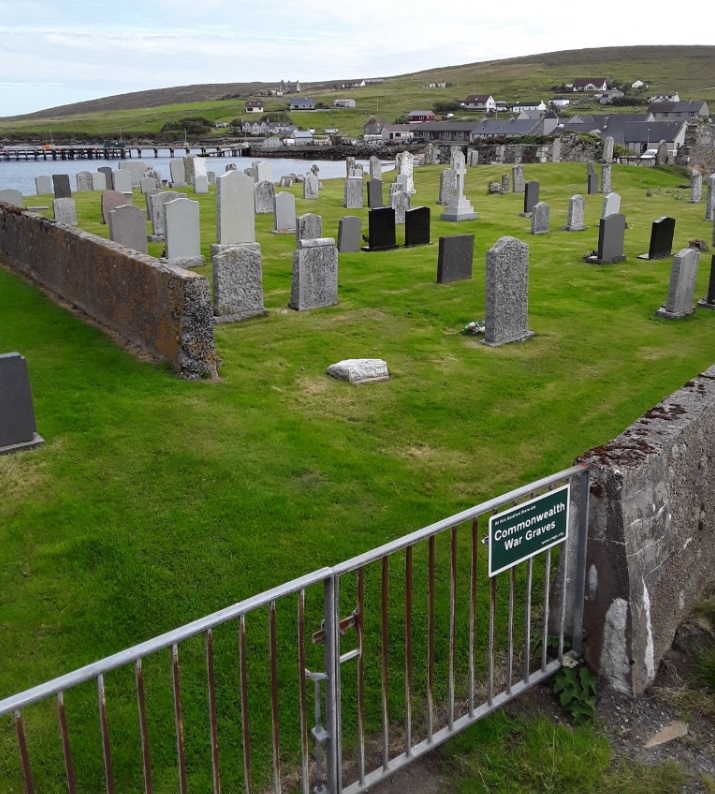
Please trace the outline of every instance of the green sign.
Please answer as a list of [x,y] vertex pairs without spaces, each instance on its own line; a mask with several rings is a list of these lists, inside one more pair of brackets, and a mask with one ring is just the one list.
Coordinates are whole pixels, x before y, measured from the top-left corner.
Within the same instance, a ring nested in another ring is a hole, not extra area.
[[493,576],[565,540],[568,534],[569,496],[569,484],[490,517],[489,524],[489,577]]

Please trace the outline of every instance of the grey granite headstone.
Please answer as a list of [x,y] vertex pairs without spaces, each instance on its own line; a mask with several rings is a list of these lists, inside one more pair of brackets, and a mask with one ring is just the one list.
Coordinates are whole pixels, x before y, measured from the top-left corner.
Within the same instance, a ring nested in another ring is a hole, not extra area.
[[113,187],[115,191],[125,193],[132,193],[132,171],[120,169],[113,173]]
[[489,194],[501,194],[501,182],[497,181],[490,181],[488,185],[488,190]]
[[166,257],[171,263],[185,268],[202,266],[206,263],[201,253],[200,232],[200,206],[198,202],[183,198],[179,198],[164,203],[165,219]]
[[92,186],[93,191],[103,191],[107,190],[106,178],[106,174],[96,171],[92,173]]
[[405,191],[397,191],[391,195],[391,205],[395,212],[395,220],[396,224],[405,224],[405,214],[410,209],[411,197],[409,193]]
[[216,178],[216,190],[217,244],[222,245],[233,245],[239,243],[255,242],[255,233],[254,180],[246,174],[236,170],[231,170]]
[[410,194],[416,193],[413,176],[414,170],[414,158],[411,152],[407,151],[403,151],[398,154],[396,158],[396,169],[398,176],[406,176],[406,191]]
[[53,212],[55,221],[62,224],[75,227],[78,224],[75,203],[74,199],[69,198],[53,199]]
[[525,186],[524,195],[523,212],[519,214],[525,217],[530,217],[534,207],[539,200],[539,193],[540,187],[538,182],[534,181],[529,181]]
[[371,209],[379,208],[384,206],[383,187],[383,180],[370,179],[367,184],[368,206]]
[[354,178],[346,178],[344,188],[344,199],[343,206],[348,209],[363,209],[363,180]]
[[475,149],[468,150],[468,165],[470,168],[478,166],[479,162],[479,151]]
[[697,170],[695,169],[691,171],[690,178],[690,196],[689,203],[698,203],[702,201],[702,174]]
[[204,174],[197,174],[194,178],[194,194],[209,194],[209,184],[208,175]]
[[707,177],[707,191],[706,200],[705,221],[711,221],[715,220],[715,172]]
[[369,158],[369,172],[371,180],[382,180],[382,167],[381,160],[374,155]]
[[395,210],[391,207],[371,209],[368,216],[368,245],[363,247],[363,251],[376,251],[394,249],[396,246],[396,237]]
[[700,252],[694,247],[680,250],[673,258],[671,275],[667,300],[665,306],[661,306],[656,314],[661,317],[669,319],[679,319],[687,316],[695,312],[694,299],[695,286],[698,269]]
[[440,176],[439,198],[436,204],[447,206],[454,199],[457,187],[456,172],[452,169],[448,168],[441,171]]
[[292,187],[295,181],[293,177],[289,176],[281,176],[279,183],[279,187]]
[[17,352],[0,354],[0,455],[34,448],[44,443],[43,438],[36,433],[36,423],[27,367],[26,359]]
[[43,195],[53,193],[53,189],[51,177],[47,175],[35,176],[36,195]]
[[439,237],[439,246],[437,276],[437,283],[443,284],[458,280],[472,279],[474,247],[474,234],[463,234],[444,237]]
[[525,341],[534,334],[528,328],[528,292],[529,246],[512,237],[502,237],[486,253],[486,292],[484,345],[497,346],[508,343]]
[[305,176],[305,179],[303,185],[303,198],[307,200],[317,200],[319,189],[318,178],[314,173],[309,171]]
[[141,208],[131,205],[124,205],[116,208],[109,213],[109,231],[111,240],[124,247],[144,254],[148,254],[146,219],[145,213]]
[[625,225],[625,216],[619,213],[611,215],[600,220],[597,252],[595,261],[599,264],[611,264],[625,260],[624,249]]
[[[347,177],[350,178],[356,178],[362,180],[364,176],[364,169],[362,164],[356,164],[350,171]],[[322,183],[321,188],[322,190]]]
[[338,301],[338,252],[333,238],[300,239],[294,253],[292,283],[289,307],[298,311],[307,310],[335,305]]
[[441,220],[455,222],[459,222],[478,218],[478,214],[473,209],[471,203],[464,195],[464,178],[466,174],[465,158],[462,152],[459,150],[454,153],[453,160],[453,165],[456,176],[457,183],[454,197],[441,216]]
[[525,190],[525,183],[523,166],[517,165],[512,167],[512,173],[513,193],[523,193]]
[[584,231],[586,228],[584,221],[585,200],[583,196],[579,194],[575,194],[570,198],[567,216],[567,224],[561,228],[565,231],[572,232]]
[[511,192],[511,183],[509,174],[503,174],[501,178],[501,194],[507,194]]
[[390,380],[386,362],[380,359],[347,359],[328,366],[325,373],[336,379],[349,382],[356,385],[368,383],[383,382]]
[[109,213],[119,207],[129,203],[128,199],[124,194],[111,190],[109,190],[102,193],[100,201],[101,211],[103,223],[108,224],[109,220]]
[[550,206],[544,202],[537,202],[533,207],[531,219],[531,234],[537,235],[550,233]]
[[54,174],[52,178],[54,194],[55,198],[71,198],[72,194],[70,183],[69,175],[65,174]]
[[103,173],[105,177],[106,190],[114,190],[113,181],[113,171],[111,167],[107,166],[102,166],[97,169],[99,173]]
[[254,191],[255,203],[255,210],[256,214],[273,214],[275,197],[275,184],[271,181],[264,180],[255,183]]
[[587,191],[588,195],[594,195],[599,193],[598,175],[594,172],[589,174],[587,180]]
[[614,147],[614,139],[612,136],[608,136],[604,138],[603,151],[603,161],[606,163],[611,163],[613,159]]
[[266,181],[273,182],[273,177],[272,164],[268,161],[259,161],[253,164],[256,172],[256,182]]
[[157,190],[158,186],[155,177],[143,177],[140,181],[140,190],[143,195],[145,195],[153,190]]
[[216,181],[216,173],[213,171],[208,171],[207,174],[208,181],[209,185],[215,185]]
[[19,207],[23,207],[23,197],[20,191],[12,188],[0,189],[0,201],[4,202],[13,206]]
[[169,163],[171,182],[174,187],[182,187],[187,185],[184,161],[180,158],[172,158]]
[[322,238],[322,217],[316,214],[311,213],[307,213],[298,217],[296,223],[296,237],[297,243],[303,240]]
[[338,233],[338,249],[339,253],[348,253],[360,251],[362,241],[361,237],[362,231],[362,219],[356,216],[347,216],[339,220]]
[[212,256],[214,321],[218,323],[232,322],[266,314],[263,295],[262,260],[260,244],[254,242],[216,247]]
[[175,191],[158,191],[160,192],[147,194],[147,199],[148,213],[152,228],[152,233],[150,239],[153,241],[162,241],[165,239],[166,227],[166,212],[165,205],[169,202],[181,198],[186,198],[186,194]]
[[138,188],[140,184],[140,181],[147,167],[146,163],[140,160],[129,159],[131,160],[121,160],[118,167],[120,171],[126,171],[130,176],[130,183],[132,188]]
[[648,254],[641,255],[637,258],[652,260],[666,258],[672,256],[672,246],[674,235],[675,223],[675,219],[670,217],[661,217],[652,222],[649,250]]
[[76,174],[76,186],[77,192],[85,192],[93,190],[92,173],[88,171],[81,171]]
[[603,163],[601,166],[601,183],[599,192],[606,194],[612,192],[612,165],[609,163]]
[[350,177],[355,167],[356,159],[354,156],[347,156],[345,160],[346,170],[346,177]]
[[667,164],[668,153],[667,146],[667,142],[664,140],[660,140],[657,148],[655,162],[656,166],[662,166]]
[[405,212],[405,247],[411,247],[431,244],[431,230],[430,226],[431,214],[429,207],[416,207]]
[[274,233],[279,234],[295,233],[296,227],[296,206],[295,197],[292,193],[284,192],[280,192],[275,196],[274,207]]
[[613,191],[604,196],[602,206],[601,219],[606,218],[611,215],[620,213],[621,204],[621,196]]

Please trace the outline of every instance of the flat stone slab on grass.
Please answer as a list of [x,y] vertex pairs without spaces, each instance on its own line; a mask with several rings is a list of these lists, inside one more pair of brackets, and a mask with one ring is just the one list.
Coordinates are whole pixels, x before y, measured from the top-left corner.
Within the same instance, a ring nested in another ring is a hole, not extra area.
[[380,359],[346,359],[328,367],[325,372],[336,379],[347,381],[356,385],[365,383],[382,382],[389,380],[389,375],[386,362]]

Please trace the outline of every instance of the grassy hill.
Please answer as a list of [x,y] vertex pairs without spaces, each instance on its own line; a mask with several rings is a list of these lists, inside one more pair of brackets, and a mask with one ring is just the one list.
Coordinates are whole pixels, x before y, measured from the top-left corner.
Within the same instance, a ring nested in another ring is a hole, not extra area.
[[[470,93],[488,93],[506,101],[538,97],[547,100],[556,87],[580,77],[601,76],[620,82],[646,81],[649,93],[677,89],[683,98],[697,98],[715,102],[715,46],[639,46],[572,50],[454,66],[432,68],[424,71],[386,78],[384,83],[346,92],[336,88],[343,80],[303,84],[303,95],[311,95],[329,107],[337,97],[349,96],[357,101],[357,110],[294,113],[294,121],[301,126],[321,128],[338,126],[344,134],[356,134],[369,115],[375,113],[391,121],[415,108],[432,108],[435,103],[462,99]],[[167,121],[197,114],[215,123],[245,117],[244,100],[260,89],[274,86],[266,83],[228,83],[173,87],[136,92],[58,107],[16,117],[0,119],[0,137],[32,134],[46,139],[51,128],[55,136],[86,134],[104,137],[118,136],[120,128],[124,136],[156,135]],[[286,109],[289,100],[286,96],[266,99],[266,111]],[[599,107],[589,97],[579,97],[581,108],[592,111]],[[428,89],[430,82],[453,82],[452,88]]]

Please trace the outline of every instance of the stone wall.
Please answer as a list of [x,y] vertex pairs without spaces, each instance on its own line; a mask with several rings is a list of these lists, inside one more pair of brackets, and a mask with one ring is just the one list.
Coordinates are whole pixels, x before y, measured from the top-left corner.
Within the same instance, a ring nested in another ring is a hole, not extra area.
[[450,149],[458,148],[464,152],[468,150],[479,151],[479,164],[523,164],[553,162],[583,162],[600,159],[602,152],[602,142],[585,140],[572,133],[566,133],[551,141],[540,144],[509,143],[508,140],[499,144],[489,140],[478,140],[469,144],[460,144],[436,143],[439,149],[440,162],[449,164],[450,160]]
[[155,359],[168,361],[175,372],[188,379],[215,375],[218,362],[215,351],[210,288],[205,277],[147,256],[130,251],[94,235],[61,225],[38,215],[0,202],[0,258],[10,268],[36,282],[56,296],[78,308],[132,349],[138,348]]
[[[579,460],[589,466],[591,474],[588,551],[584,613],[584,658],[614,688],[625,693],[640,694],[653,682],[661,659],[671,646],[676,629],[697,603],[710,594],[715,584],[715,366],[690,381],[634,423],[614,441],[585,453]],[[572,605],[576,596],[567,596],[567,604]]]
[[676,164],[699,169],[706,175],[715,171],[715,125],[709,124],[696,123],[687,125],[684,143],[680,148],[676,156]]

